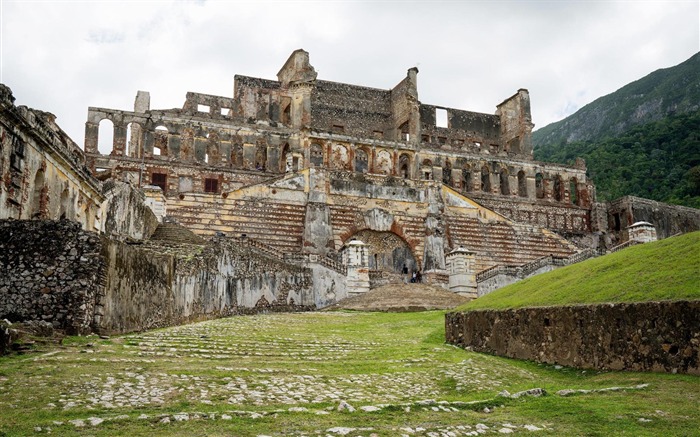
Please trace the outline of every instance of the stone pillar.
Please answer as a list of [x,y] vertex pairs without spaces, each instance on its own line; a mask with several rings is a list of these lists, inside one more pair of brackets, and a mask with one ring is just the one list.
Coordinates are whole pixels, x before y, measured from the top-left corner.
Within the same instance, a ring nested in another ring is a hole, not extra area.
[[348,296],[355,296],[369,291],[370,284],[369,279],[368,254],[366,245],[361,241],[353,239],[344,247],[342,253],[343,261],[347,268],[346,285]]
[[475,267],[475,252],[470,251],[460,246],[446,255],[446,264],[448,265],[449,279],[448,285],[450,291],[454,292],[473,299],[478,298]]

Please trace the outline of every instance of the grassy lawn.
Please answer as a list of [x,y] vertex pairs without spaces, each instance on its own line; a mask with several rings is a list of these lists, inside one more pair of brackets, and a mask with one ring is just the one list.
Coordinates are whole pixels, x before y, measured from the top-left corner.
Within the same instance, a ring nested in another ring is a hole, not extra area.
[[[0,436],[51,435],[186,435],[201,436],[314,435],[383,436],[412,435],[474,435],[512,431],[517,434],[554,435],[696,435],[700,426],[700,377],[678,375],[583,371],[536,364],[469,352],[444,344],[444,312],[417,313],[358,313],[342,312],[262,315],[229,318],[102,340],[96,337],[72,337],[64,339],[63,345],[23,355],[0,358]],[[557,390],[631,387],[648,384],[643,388],[560,396]],[[548,393],[540,397],[525,396],[515,399],[498,396],[504,390],[512,393],[540,387]],[[350,404],[356,411],[337,411],[342,400]]]
[[479,298],[457,308],[456,310],[495,309],[611,302],[629,302],[671,300],[700,300],[700,231],[655,242],[629,247],[618,252],[589,260],[526,279]]

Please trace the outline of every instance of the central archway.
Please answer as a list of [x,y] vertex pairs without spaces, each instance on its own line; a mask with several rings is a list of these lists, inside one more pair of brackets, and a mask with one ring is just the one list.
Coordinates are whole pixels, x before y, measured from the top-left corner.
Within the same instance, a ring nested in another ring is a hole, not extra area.
[[417,263],[410,247],[406,241],[393,232],[385,231],[378,231],[367,229],[358,232],[346,241],[354,239],[360,240],[367,245],[367,249],[369,265],[369,270],[377,270],[398,273],[403,273],[404,265],[409,272],[419,269]]

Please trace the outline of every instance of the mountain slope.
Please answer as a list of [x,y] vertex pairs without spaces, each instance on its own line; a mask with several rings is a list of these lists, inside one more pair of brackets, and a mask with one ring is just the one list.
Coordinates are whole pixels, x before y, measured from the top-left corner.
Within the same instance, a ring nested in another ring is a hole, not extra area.
[[547,145],[568,143],[576,141],[594,141],[616,136],[637,125],[659,120],[668,115],[677,114],[700,110],[700,52],[677,66],[658,70],[607,95],[599,98],[561,121],[553,123],[533,132],[533,143],[535,147]]

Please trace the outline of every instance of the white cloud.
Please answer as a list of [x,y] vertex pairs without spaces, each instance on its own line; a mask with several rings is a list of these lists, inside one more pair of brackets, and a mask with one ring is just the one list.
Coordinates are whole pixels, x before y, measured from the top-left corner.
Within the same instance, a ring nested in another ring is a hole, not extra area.
[[493,114],[496,105],[520,88],[530,89],[534,122],[540,127],[561,118],[589,102],[659,68],[676,65],[700,50],[699,6],[697,1],[601,2],[575,1],[428,2],[216,1],[78,1],[42,2],[2,0],[2,81],[12,88],[18,103],[55,113],[61,126],[81,145],[87,106],[131,109],[137,89],[151,91],[152,108],[181,107],[187,91],[232,96],[234,74],[272,78],[292,51],[300,47],[308,50],[321,79],[387,89],[399,82],[410,67],[419,66],[419,97],[422,102]]

